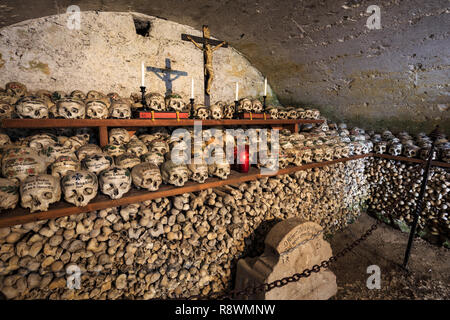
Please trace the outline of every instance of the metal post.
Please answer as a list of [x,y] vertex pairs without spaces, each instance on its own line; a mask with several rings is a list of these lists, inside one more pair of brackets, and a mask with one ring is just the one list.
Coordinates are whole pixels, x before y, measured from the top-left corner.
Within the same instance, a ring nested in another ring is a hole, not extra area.
[[402,267],[407,270],[407,266],[410,255],[410,253],[415,235],[416,230],[419,218],[422,212],[423,208],[423,202],[430,169],[434,151],[435,143],[437,138],[440,134],[439,129],[438,125],[430,135],[432,139],[432,143],[426,164],[425,170],[424,171],[423,178],[415,213],[413,223],[411,229],[407,246],[403,263]]
[[146,87],[144,86],[140,86],[141,94],[142,94],[141,98],[141,102],[143,106],[144,111],[148,111],[147,109],[147,105],[145,97]]

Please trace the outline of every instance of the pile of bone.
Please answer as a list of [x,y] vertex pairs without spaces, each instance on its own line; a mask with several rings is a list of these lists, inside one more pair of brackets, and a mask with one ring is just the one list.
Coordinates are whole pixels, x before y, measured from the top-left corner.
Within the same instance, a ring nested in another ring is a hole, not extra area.
[[[387,153],[396,156],[404,156],[414,158],[418,158],[426,160],[430,152],[432,141],[425,133],[420,133],[413,137],[406,132],[401,132],[395,135],[389,130],[386,130],[381,133],[370,132],[370,138],[374,145],[374,151],[379,154]],[[437,138],[433,154],[433,160],[440,160],[444,162],[450,163],[450,144],[445,135],[442,135]]]
[[[46,90],[29,91],[24,84],[17,82],[10,82],[5,85],[5,89],[0,89],[0,119],[17,118],[43,119],[48,118],[81,119],[87,118],[92,119],[130,119],[134,110],[143,109],[140,93],[133,93],[128,97],[122,97],[114,92],[106,94],[93,90],[86,93],[76,89],[70,93],[59,91],[53,92]],[[317,119],[321,116],[317,109],[308,109],[289,107],[280,107],[267,106],[265,111],[262,103],[257,99],[244,98],[239,101],[237,112],[252,112],[256,113],[267,112],[275,119]],[[158,93],[149,93],[144,96],[148,109],[158,112],[191,112],[191,105],[179,94],[175,93],[165,96]],[[233,119],[236,110],[234,101],[230,103],[219,101],[209,107],[199,104],[194,106],[192,113],[195,119]]]
[[[423,173],[423,169],[417,164],[405,163],[398,161],[374,158],[368,162],[366,169],[367,180],[370,188],[368,200],[368,209],[373,212],[380,214],[386,222],[401,227],[404,225],[410,226],[413,220],[415,211],[419,201],[419,195]],[[426,231],[433,236],[441,236],[441,243],[450,240],[450,219],[449,215],[450,197],[450,173],[448,169],[433,166],[431,169],[423,203],[423,211],[419,218],[418,226],[419,232]]]
[[[314,168],[292,174],[268,178],[241,184],[237,187],[229,186],[174,197],[164,198],[126,206],[0,229],[0,289],[8,298],[25,299],[116,299],[120,298],[135,299],[166,298],[221,292],[232,286],[234,264],[242,256],[261,254],[266,233],[276,221],[296,216],[319,223],[329,232],[343,227],[360,213],[359,204],[367,197],[364,176],[365,158],[322,168]],[[67,288],[67,280],[75,275],[65,272],[74,265],[81,271],[80,289],[75,290]]]

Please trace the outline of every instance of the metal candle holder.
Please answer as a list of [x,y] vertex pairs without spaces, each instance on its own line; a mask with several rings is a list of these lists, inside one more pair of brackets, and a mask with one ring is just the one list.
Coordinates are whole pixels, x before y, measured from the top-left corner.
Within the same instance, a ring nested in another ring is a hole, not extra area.
[[194,103],[195,99],[194,98],[190,98],[190,112],[189,117],[192,118],[193,118],[194,112]]
[[266,100],[267,96],[265,94],[263,97],[263,110],[267,109],[266,108]]
[[234,115],[237,120],[238,116],[238,109],[239,101],[235,100],[234,103],[235,101],[235,111]]

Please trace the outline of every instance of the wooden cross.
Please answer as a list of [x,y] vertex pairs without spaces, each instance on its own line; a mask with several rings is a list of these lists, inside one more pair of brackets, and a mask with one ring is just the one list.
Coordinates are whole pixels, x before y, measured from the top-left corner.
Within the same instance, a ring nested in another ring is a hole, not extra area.
[[[179,78],[181,76],[187,76],[187,72],[175,70],[174,71],[171,67],[171,62],[169,58],[165,58],[165,68],[147,67],[147,71],[152,71],[157,77],[165,82],[166,88],[166,96],[173,94],[172,89],[172,82]],[[174,75],[174,77],[173,78],[170,76]]]
[[[195,46],[203,51],[204,57],[204,77],[205,99],[205,105],[208,106],[210,105],[210,91],[214,75],[212,63],[213,52],[221,47],[225,48],[229,46],[227,44],[225,41],[221,41],[210,39],[210,33],[209,29],[207,25],[203,25],[203,37],[198,37],[186,34],[182,34],[181,38],[185,41],[191,41]],[[204,46],[200,46],[201,43]]]

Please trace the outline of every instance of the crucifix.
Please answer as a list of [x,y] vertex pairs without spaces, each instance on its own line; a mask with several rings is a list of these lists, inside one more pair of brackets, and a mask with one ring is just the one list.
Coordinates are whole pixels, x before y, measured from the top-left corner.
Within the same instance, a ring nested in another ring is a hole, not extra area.
[[[213,79],[214,75],[212,62],[213,60],[213,52],[221,47],[225,48],[229,45],[224,41],[221,41],[210,39],[210,33],[209,29],[207,25],[203,25],[202,29],[203,33],[203,37],[198,37],[186,34],[182,34],[182,40],[186,41],[190,41],[198,48],[203,51],[204,59],[204,77],[205,99],[205,105],[209,106],[210,102],[210,92]],[[199,45],[203,43],[203,46]]]
[[[172,70],[171,65],[171,61],[168,57],[165,60],[165,68],[147,67],[147,71],[151,71],[160,79],[165,82],[166,87],[166,91],[165,95],[167,96],[172,94],[173,93],[172,88],[172,82],[179,78],[181,76],[187,76],[187,72],[175,70]],[[172,79],[172,75],[176,75],[173,77]]]

